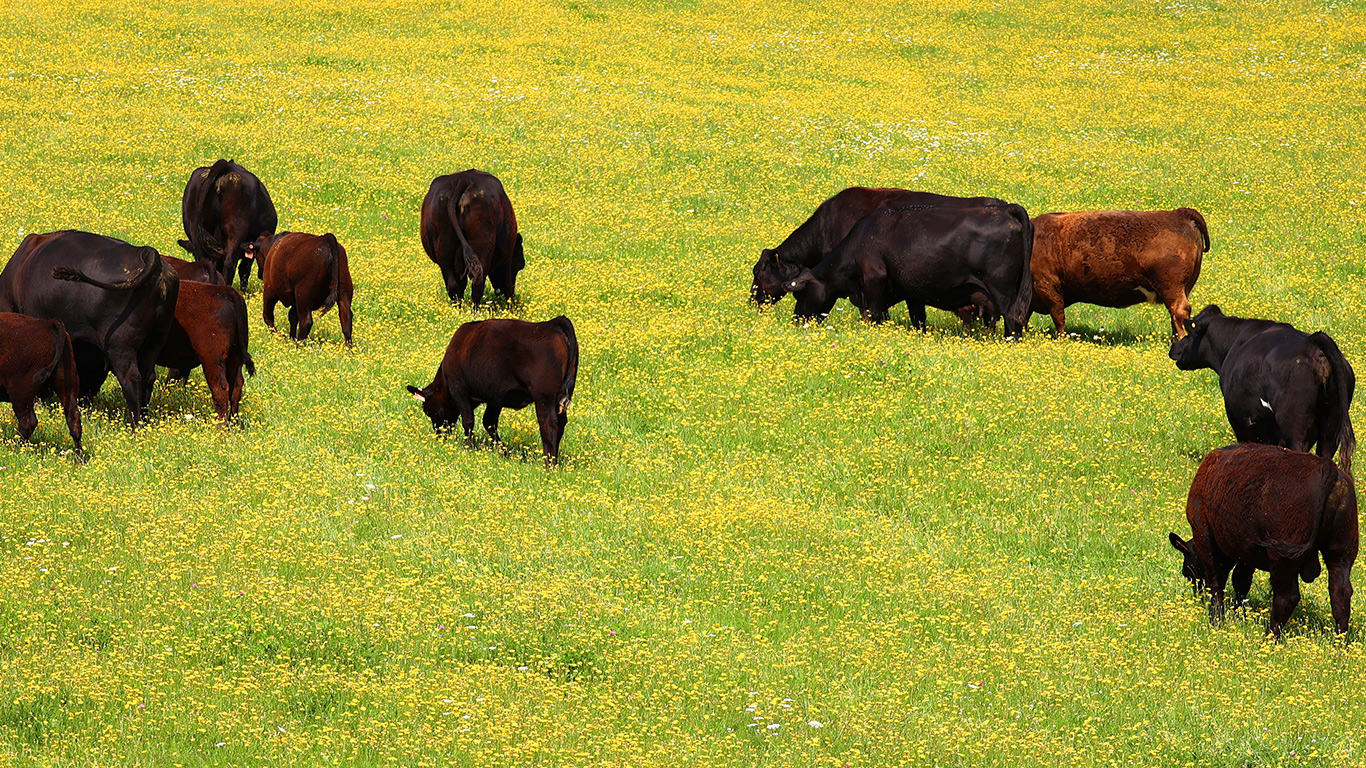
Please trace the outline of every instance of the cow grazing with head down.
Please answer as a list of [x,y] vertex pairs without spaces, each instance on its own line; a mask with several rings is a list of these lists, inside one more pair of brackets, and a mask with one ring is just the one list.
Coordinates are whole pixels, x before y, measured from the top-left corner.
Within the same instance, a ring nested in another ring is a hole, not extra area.
[[774,249],[763,249],[753,269],[751,301],[759,307],[775,303],[789,292],[785,286],[803,270],[816,266],[842,241],[859,221],[874,210],[884,207],[926,206],[949,207],[977,207],[1007,204],[998,198],[984,197],[965,198],[891,188],[849,187],[822,202],[811,216]]
[[490,437],[498,443],[497,426],[501,410],[535,405],[544,454],[548,463],[556,463],[577,375],[579,352],[573,323],[562,315],[546,322],[534,323],[511,319],[494,319],[465,323],[454,333],[433,381],[426,388],[407,387],[438,431],[451,427],[458,416],[469,444],[473,446],[474,406],[485,404],[483,424]]
[[77,457],[83,458],[81,443],[82,428],[78,406],[79,378],[70,339],[61,320],[40,320],[16,313],[0,312],[0,400],[12,403],[20,438],[26,441],[30,439],[38,424],[34,408],[35,400],[49,392],[55,392],[59,396]]
[[299,233],[285,232],[258,240],[256,244],[257,258],[264,263],[263,302],[263,317],[268,327],[275,328],[274,307],[277,302],[289,308],[290,338],[302,341],[307,339],[313,324],[313,312],[324,313],[336,305],[346,346],[351,346],[353,317],[351,306],[354,290],[345,250],[331,232],[321,236]]
[[191,281],[220,285],[226,284],[221,275],[208,262],[191,261],[163,255],[163,261],[174,269],[182,282]]
[[514,300],[517,273],[525,267],[522,237],[519,233],[515,213],[501,182],[494,175],[471,168],[465,171],[435,178],[422,204],[420,228],[422,244],[427,255],[440,269],[446,290],[451,301],[461,301],[467,282],[471,284],[471,301],[475,304],[482,302],[486,277],[496,292]]
[[1284,626],[1300,600],[1298,580],[1311,581],[1320,574],[1319,556],[1329,572],[1330,605],[1338,633],[1348,631],[1352,590],[1350,573],[1358,552],[1358,506],[1353,480],[1327,459],[1278,447],[1255,444],[1242,444],[1217,450],[1207,455],[1197,471],[1188,495],[1186,514],[1193,536],[1188,542],[1172,532],[1168,539],[1183,556],[1183,574],[1194,583],[1207,585],[1211,595],[1210,622],[1224,618],[1224,585],[1230,570],[1236,566],[1245,572],[1244,593],[1253,569],[1270,571],[1273,600],[1268,631],[1279,640]]
[[816,267],[803,271],[785,286],[797,297],[795,316],[800,319],[825,316],[839,298],[849,297],[871,322],[884,322],[892,305],[905,300],[914,326],[925,328],[925,305],[956,312],[965,307],[981,307],[980,312],[1002,308],[1007,337],[1021,337],[1028,318],[1032,285],[1029,264],[1033,235],[1027,211],[1017,205],[974,208],[883,207],[863,218],[842,242]]
[[111,369],[120,384],[129,410],[129,424],[136,427],[150,401],[156,361],[172,326],[180,280],[152,247],[136,247],[117,239],[76,231],[28,235],[0,274],[0,310],[62,321],[72,342],[83,398],[97,393]]
[[1032,311],[1051,315],[1059,335],[1065,335],[1065,306],[1080,302],[1109,307],[1125,307],[1144,302],[1165,304],[1171,316],[1173,330],[1178,338],[1186,336],[1185,322],[1190,316],[1189,294],[1198,278],[1203,254],[1209,250],[1210,242],[1205,220],[1199,212],[1188,207],[1169,211],[1092,211],[1044,214],[1034,218],[1034,242],[1030,265],[1034,283]]
[[238,268],[242,290],[246,290],[257,239],[274,233],[278,224],[277,213],[266,187],[257,177],[233,161],[220,159],[211,166],[198,168],[191,175],[182,197],[182,218],[187,240],[178,241],[181,246],[222,276],[224,284],[231,284],[233,271]]
[[1169,354],[1180,370],[1212,369],[1218,374],[1227,416],[1238,441],[1282,446],[1297,451],[1307,451],[1317,446],[1317,455],[1330,459],[1340,450],[1340,466],[1350,474],[1351,458],[1356,442],[1350,418],[1350,407],[1355,385],[1354,371],[1330,336],[1321,332],[1308,335],[1284,323],[1227,316],[1216,305],[1209,305],[1186,324],[1190,335],[1173,343]]
[[241,295],[233,287],[190,281],[181,281],[172,330],[156,362],[168,369],[167,380],[186,380],[193,369],[202,365],[218,418],[227,421],[237,416],[244,382],[243,369],[255,376],[254,362],[248,350],[248,322],[246,305]]

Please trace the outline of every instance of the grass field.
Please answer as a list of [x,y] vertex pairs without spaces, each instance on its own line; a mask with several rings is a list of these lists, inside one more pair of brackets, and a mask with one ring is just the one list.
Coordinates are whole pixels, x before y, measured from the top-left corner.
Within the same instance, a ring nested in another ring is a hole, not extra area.
[[[1214,239],[1192,301],[1330,332],[1359,371],[1366,362],[1366,148],[1366,3],[1163,0],[790,4],[585,0],[539,3],[318,2],[29,4],[8,0],[0,17],[0,259],[28,233],[80,227],[178,254],[180,195],[192,168],[233,157],[268,184],[285,230],[337,233],[356,279],[356,349],[344,349],[333,312],[300,347],[261,325],[259,281],[247,295],[258,375],[247,383],[240,426],[218,427],[203,379],[154,394],[151,426],[131,434],[113,382],[83,415],[90,463],[74,465],[59,411],[42,411],[35,445],[19,446],[9,410],[0,414],[0,762],[18,765],[679,766],[1117,765],[1366,765],[1366,606],[1360,599],[1348,645],[1333,637],[1324,578],[1309,586],[1281,645],[1263,638],[1270,593],[1261,573],[1248,610],[1213,628],[1182,578],[1166,532],[1187,533],[1183,498],[1201,456],[1232,441],[1213,373],[1179,373],[1167,358],[1165,310],[1072,307],[1064,341],[1037,315],[1024,343],[959,330],[955,316],[931,310],[929,333],[913,333],[902,308],[887,327],[866,327],[846,305],[818,328],[790,324],[790,300],[763,314],[746,307],[750,266],[832,193],[852,183],[1001,197],[1044,210],[1197,207]],[[574,319],[583,356],[559,471],[543,470],[533,414],[503,415],[512,457],[437,438],[403,385],[426,385],[454,328],[489,313],[449,303],[418,239],[418,206],[433,176],[471,167],[492,171],[506,184],[527,244],[520,305],[492,313],[541,320],[563,313]]]

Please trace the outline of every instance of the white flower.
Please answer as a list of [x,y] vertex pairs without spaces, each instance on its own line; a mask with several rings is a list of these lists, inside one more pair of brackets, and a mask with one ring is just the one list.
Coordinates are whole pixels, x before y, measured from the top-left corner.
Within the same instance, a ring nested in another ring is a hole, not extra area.
[[820,721],[814,720],[808,721],[808,726],[812,728],[820,728],[824,726]]

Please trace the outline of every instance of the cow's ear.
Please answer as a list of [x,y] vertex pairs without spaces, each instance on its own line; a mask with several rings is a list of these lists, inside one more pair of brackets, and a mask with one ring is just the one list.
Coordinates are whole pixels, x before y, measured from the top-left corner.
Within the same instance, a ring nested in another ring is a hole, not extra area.
[[808,270],[803,272],[784,285],[787,290],[792,291],[799,290],[814,281],[814,277]]
[[1183,554],[1190,554],[1191,551],[1188,543],[1181,539],[1178,535],[1174,533],[1169,533],[1169,539],[1172,545],[1175,549]]
[[428,394],[423,390],[408,384],[406,388],[419,403],[425,404]]

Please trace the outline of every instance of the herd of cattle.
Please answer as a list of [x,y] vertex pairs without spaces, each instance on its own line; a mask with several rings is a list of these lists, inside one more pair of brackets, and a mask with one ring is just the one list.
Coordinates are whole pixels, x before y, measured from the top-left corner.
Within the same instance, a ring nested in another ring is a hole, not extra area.
[[[1031,218],[1023,207],[993,197],[961,198],[906,190],[853,187],[828,199],[776,248],[763,250],[753,269],[752,302],[765,307],[793,293],[797,320],[821,318],[845,297],[871,322],[885,321],[892,306],[905,301],[914,327],[925,327],[927,306],[956,313],[966,326],[979,321],[1018,339],[1033,312],[1051,315],[1059,335],[1065,334],[1065,306],[1080,302],[1112,307],[1161,302],[1170,313],[1174,340],[1169,355],[1183,371],[1209,367],[1219,375],[1227,415],[1240,444],[1210,453],[1198,470],[1186,503],[1192,539],[1170,536],[1197,591],[1209,587],[1211,621],[1223,616],[1223,589],[1231,571],[1236,601],[1245,599],[1255,568],[1271,572],[1273,603],[1269,631],[1278,636],[1299,598],[1298,582],[1318,577],[1320,555],[1329,570],[1332,611],[1339,631],[1347,631],[1351,595],[1350,570],[1357,554],[1357,501],[1350,470],[1355,441],[1349,413],[1355,383],[1353,370],[1329,335],[1299,332],[1288,324],[1229,316],[1212,304],[1192,318],[1189,298],[1211,240],[1204,217],[1196,210],[1051,213]],[[111,371],[122,388],[132,427],[144,418],[158,364],[175,380],[202,366],[220,419],[232,419],[238,411],[245,371],[253,375],[245,300],[231,285],[235,272],[245,292],[254,261],[262,284],[262,318],[272,330],[277,302],[289,308],[290,338],[306,340],[317,314],[337,306],[345,342],[352,343],[352,287],[345,249],[334,235],[279,232],[275,208],[262,181],[232,160],[194,170],[183,194],[186,261],[101,235],[72,231],[28,235],[0,274],[0,398],[12,402],[22,440],[36,429],[35,399],[58,395],[78,456],[82,456],[78,402],[98,391]],[[473,443],[474,407],[484,404],[483,426],[496,443],[500,411],[535,406],[546,461],[556,462],[577,374],[578,346],[573,324],[563,316],[539,324],[498,318],[464,324],[456,331],[430,385],[407,387],[439,432],[459,424]],[[513,208],[497,177],[470,170],[435,178],[421,206],[420,239],[451,300],[483,301],[486,281],[511,300],[525,256]]]

